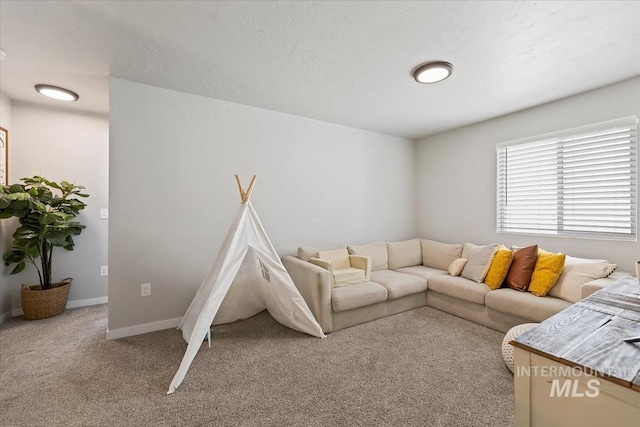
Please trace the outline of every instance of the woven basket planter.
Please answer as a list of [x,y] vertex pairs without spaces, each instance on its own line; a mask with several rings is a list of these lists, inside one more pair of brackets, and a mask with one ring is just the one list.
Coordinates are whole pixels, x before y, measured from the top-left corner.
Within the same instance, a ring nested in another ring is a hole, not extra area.
[[24,314],[24,318],[28,320],[35,320],[42,319],[58,315],[65,310],[72,280],[70,277],[58,283],[52,283],[52,287],[46,290],[42,290],[39,285],[32,286],[22,285],[22,307]]

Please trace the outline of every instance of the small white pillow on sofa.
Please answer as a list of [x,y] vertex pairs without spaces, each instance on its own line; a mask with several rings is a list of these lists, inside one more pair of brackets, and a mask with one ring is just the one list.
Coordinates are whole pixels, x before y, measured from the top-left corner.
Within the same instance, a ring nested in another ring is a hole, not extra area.
[[483,282],[488,272],[494,257],[498,250],[498,245],[496,244],[480,246],[470,243],[463,244],[462,257],[468,259],[468,260],[461,273],[462,277],[481,283]]
[[422,253],[420,239],[413,239],[399,242],[387,242],[388,258],[388,268],[391,270],[396,270],[399,268],[416,266],[422,264]]
[[454,276],[460,276],[461,273],[468,261],[466,258],[459,258],[455,260],[449,265],[448,270],[449,275]]

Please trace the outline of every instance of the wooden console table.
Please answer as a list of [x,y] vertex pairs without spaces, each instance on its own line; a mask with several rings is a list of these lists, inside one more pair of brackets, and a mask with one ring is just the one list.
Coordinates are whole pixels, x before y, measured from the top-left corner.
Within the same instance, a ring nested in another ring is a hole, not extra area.
[[624,342],[625,338],[640,336],[640,282],[634,277],[625,277],[555,315],[512,341],[515,359],[515,427],[560,426],[640,426],[640,342]]

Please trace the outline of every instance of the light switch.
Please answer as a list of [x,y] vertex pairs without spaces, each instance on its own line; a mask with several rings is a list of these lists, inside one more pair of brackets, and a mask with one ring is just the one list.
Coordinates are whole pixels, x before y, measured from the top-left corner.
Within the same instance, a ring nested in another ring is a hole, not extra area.
[[109,217],[109,210],[104,208],[102,209],[100,209],[100,219],[108,219]]

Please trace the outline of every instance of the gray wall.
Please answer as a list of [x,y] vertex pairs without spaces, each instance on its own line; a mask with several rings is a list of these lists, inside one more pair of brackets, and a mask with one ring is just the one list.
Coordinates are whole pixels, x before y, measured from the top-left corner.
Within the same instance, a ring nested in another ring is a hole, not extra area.
[[[108,117],[103,115],[86,114],[13,101],[12,106],[12,120],[10,132],[11,161],[10,166],[10,182],[18,182],[20,178],[39,174],[55,181],[65,180],[84,185],[91,196],[84,201],[89,205],[79,216],[79,221],[88,227],[75,240],[76,246],[75,251],[55,250],[53,261],[53,280],[59,280],[69,276],[74,278],[69,297],[68,308],[107,302],[107,277],[99,277],[99,265],[107,265],[108,221],[99,219],[100,208],[108,208]],[[28,266],[22,273],[8,278],[13,314],[21,308],[20,289],[21,283],[38,284],[38,277],[34,267]],[[13,233],[15,227],[4,227],[3,236]]]
[[627,81],[509,115],[465,127],[418,141],[417,147],[418,169],[417,175],[418,231],[421,236],[451,242],[500,243],[523,245],[536,243],[547,250],[564,252],[575,256],[603,258],[618,264],[621,270],[635,272],[634,262],[640,259],[640,246],[639,242],[563,238],[506,234],[496,234],[496,144],[502,142],[546,133],[633,115],[640,116],[640,78],[635,78]]
[[[294,253],[298,246],[371,242],[375,240],[397,240],[413,237],[416,229],[415,206],[415,142],[408,140],[223,101],[168,90],[117,79],[110,79],[110,132],[109,331],[182,317],[210,266],[238,208],[240,200],[233,175],[239,173],[246,186],[252,173],[258,176],[252,201],[276,249],[282,255]],[[152,296],[140,298],[140,283],[152,282]]]

